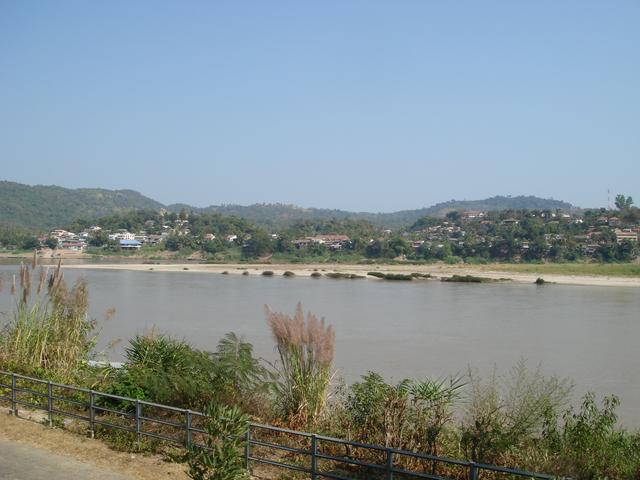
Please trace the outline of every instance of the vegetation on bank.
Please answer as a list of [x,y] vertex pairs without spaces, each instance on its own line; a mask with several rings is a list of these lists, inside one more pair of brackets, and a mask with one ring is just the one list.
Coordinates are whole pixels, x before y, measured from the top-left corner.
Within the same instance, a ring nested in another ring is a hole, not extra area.
[[490,283],[499,282],[510,281],[510,279],[504,278],[499,278],[499,279],[484,277],[469,275],[457,275],[455,274],[450,277],[445,277],[441,278],[441,281],[446,282],[474,283]]
[[526,273],[535,274],[565,275],[588,276],[604,276],[627,277],[640,277],[640,263],[629,263],[625,264],[607,263],[562,263],[558,264],[550,263],[543,264],[539,263],[537,264],[492,264],[486,269],[508,272]]
[[393,230],[385,229],[362,218],[348,217],[305,219],[288,219],[286,223],[278,226],[259,224],[238,216],[223,215],[220,211],[147,209],[119,211],[100,217],[94,216],[57,226],[78,234],[61,231],[34,233],[14,227],[0,228],[0,247],[13,251],[36,248],[40,246],[72,248],[86,248],[86,252],[95,255],[129,255],[121,249],[120,240],[136,238],[144,245],[134,255],[188,258],[214,262],[269,261],[281,263],[347,263],[399,261],[480,264],[499,262],[524,264],[535,263],[598,262],[605,264],[632,262],[639,254],[640,209],[633,207],[633,199],[619,195],[616,199],[616,210],[596,209],[579,212],[550,208],[509,209],[472,212],[453,209],[442,213],[440,217],[426,215]]
[[[293,316],[266,309],[267,323],[272,333],[280,359],[271,365],[255,357],[251,344],[231,333],[221,339],[214,351],[200,350],[184,342],[153,331],[129,340],[123,369],[88,367],[87,360],[91,358],[96,325],[87,315],[86,286],[81,282],[67,289],[60,269],[44,270],[34,265],[21,267],[14,282],[3,285],[4,294],[13,294],[16,306],[0,333],[0,368],[87,387],[129,397],[211,412],[213,416],[206,429],[215,434],[236,436],[247,415],[259,421],[305,429],[362,442],[533,470],[582,479],[610,478],[635,479],[640,475],[640,432],[630,432],[617,427],[617,398],[610,396],[599,401],[589,393],[578,408],[569,406],[571,382],[530,368],[522,360],[504,376],[495,372],[484,378],[471,369],[467,374],[441,378],[406,379],[393,384],[377,373],[369,372],[349,387],[334,378],[335,333],[329,324],[298,306]],[[243,472],[237,453],[239,444],[218,442],[212,458],[200,449],[189,452],[186,459],[191,478],[216,478],[215,469],[234,472],[238,479]],[[102,433],[113,444],[124,445],[122,434]]]

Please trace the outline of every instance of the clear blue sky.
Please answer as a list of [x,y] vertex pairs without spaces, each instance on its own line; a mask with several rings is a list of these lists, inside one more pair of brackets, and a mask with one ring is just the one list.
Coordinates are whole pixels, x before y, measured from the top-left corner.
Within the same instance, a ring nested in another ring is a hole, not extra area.
[[200,206],[222,203],[282,202],[310,206],[379,211],[421,207],[449,199],[472,199],[501,194],[530,194],[561,199],[583,206],[605,206],[607,189],[640,197],[640,0],[460,1],[217,1],[192,2],[132,1],[0,1],[0,178],[24,183],[135,189],[164,202],[184,202]]

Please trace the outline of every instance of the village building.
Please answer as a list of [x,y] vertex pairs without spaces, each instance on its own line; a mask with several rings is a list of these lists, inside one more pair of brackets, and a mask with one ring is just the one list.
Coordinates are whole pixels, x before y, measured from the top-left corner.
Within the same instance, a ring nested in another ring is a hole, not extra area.
[[120,240],[119,241],[119,245],[122,250],[138,250],[140,249],[142,244],[138,241],[134,239],[122,239]]
[[630,229],[617,229],[613,232],[615,233],[617,243],[620,244],[625,241],[638,242],[638,233]]

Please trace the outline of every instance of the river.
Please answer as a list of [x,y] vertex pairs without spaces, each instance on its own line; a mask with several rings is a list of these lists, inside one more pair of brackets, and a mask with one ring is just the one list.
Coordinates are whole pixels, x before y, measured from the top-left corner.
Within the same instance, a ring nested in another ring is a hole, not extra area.
[[[128,338],[154,327],[173,336],[186,339],[196,347],[213,350],[220,337],[232,330],[254,344],[256,354],[271,361],[276,357],[262,307],[266,304],[275,310],[293,313],[296,303],[301,300],[305,309],[324,317],[336,330],[336,368],[346,381],[351,383],[369,370],[376,371],[395,381],[408,377],[437,377],[448,374],[465,373],[470,365],[486,375],[495,366],[502,375],[521,358],[525,358],[532,369],[540,364],[545,374],[569,377],[574,381],[576,398],[590,389],[600,395],[613,393],[621,397],[620,417],[627,426],[640,426],[640,292],[637,288],[507,284],[458,284],[435,281],[401,282],[248,276],[205,273],[76,269],[64,271],[70,283],[82,275],[89,281],[91,314],[100,321],[99,350],[104,350],[111,360],[120,360]],[[5,279],[5,289],[0,295],[0,311],[9,312],[13,303],[7,288],[9,273],[16,270],[15,266],[0,265],[0,273]],[[105,312],[114,307],[117,313],[110,319],[102,322]],[[111,341],[119,340],[115,347],[107,348]]]

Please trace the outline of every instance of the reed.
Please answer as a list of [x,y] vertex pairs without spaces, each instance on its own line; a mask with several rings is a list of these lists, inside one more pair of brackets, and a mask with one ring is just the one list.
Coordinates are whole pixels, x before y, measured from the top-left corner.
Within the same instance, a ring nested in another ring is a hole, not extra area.
[[92,334],[96,323],[88,317],[88,291],[86,281],[81,279],[69,290],[66,285],[60,263],[49,273],[48,268],[38,267],[35,256],[30,266],[21,265],[18,276],[18,285],[14,274],[11,292],[16,301],[15,309],[0,333],[0,364],[5,368],[27,373],[36,373],[63,380],[75,378],[78,371],[85,363],[95,343]]
[[305,426],[314,424],[325,410],[330,382],[333,374],[332,365],[335,349],[335,333],[331,325],[326,324],[324,318],[320,319],[310,312],[305,317],[301,303],[298,303],[293,317],[286,314],[272,311],[265,305],[266,317],[276,343],[280,359],[278,370],[278,379],[276,383],[276,402],[284,417],[293,426]]

